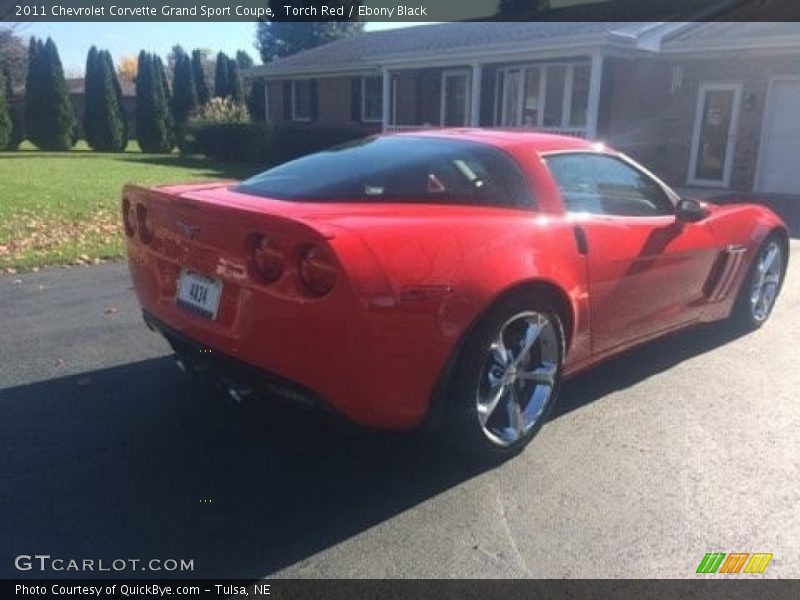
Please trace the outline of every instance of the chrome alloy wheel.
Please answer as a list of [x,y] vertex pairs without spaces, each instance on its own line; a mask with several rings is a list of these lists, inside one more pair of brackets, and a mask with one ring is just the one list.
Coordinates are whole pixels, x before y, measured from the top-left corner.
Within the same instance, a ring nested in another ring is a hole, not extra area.
[[561,359],[556,328],[553,322],[546,314],[526,311],[513,316],[500,327],[498,334],[489,347],[480,375],[476,397],[478,418],[483,431],[491,442],[504,447],[512,445],[535,426],[544,412],[553,393],[559,373]]
[[780,287],[783,270],[783,259],[781,245],[776,241],[771,241],[763,247],[756,259],[756,264],[750,292],[750,305],[753,318],[758,322],[764,322],[769,315],[775,302]]

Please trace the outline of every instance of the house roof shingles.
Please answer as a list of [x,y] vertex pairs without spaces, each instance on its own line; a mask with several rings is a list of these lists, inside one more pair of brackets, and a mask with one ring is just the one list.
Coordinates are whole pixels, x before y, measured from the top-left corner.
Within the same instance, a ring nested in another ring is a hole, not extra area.
[[623,36],[636,36],[641,30],[651,27],[653,23],[615,22],[453,22],[363,33],[339,40],[282,58],[257,69],[257,74],[266,75],[317,68],[324,69],[342,66],[357,67],[367,65],[376,58],[428,53],[465,51],[472,52],[518,44],[531,48],[542,47],[572,40],[602,38],[617,34]]
[[765,45],[779,40],[794,39],[800,44],[800,23],[796,22],[713,22],[698,24],[675,35],[664,43],[665,49],[671,49],[689,45],[713,45],[721,43],[731,43],[742,46],[753,45]]

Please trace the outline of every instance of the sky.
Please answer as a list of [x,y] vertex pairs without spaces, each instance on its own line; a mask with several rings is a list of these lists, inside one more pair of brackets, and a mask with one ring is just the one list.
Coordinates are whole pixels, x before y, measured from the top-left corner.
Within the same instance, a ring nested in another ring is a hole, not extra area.
[[[110,51],[115,61],[126,55],[136,56],[143,49],[165,57],[176,43],[188,50],[196,48],[208,48],[214,53],[222,51],[230,55],[241,49],[249,53],[256,62],[260,61],[255,45],[255,23],[222,22],[206,23],[196,22],[166,23],[162,22],[64,23],[28,23],[18,34],[25,39],[34,36],[43,38],[52,37],[57,46],[67,77],[82,76],[88,51],[91,45]],[[370,22],[365,25],[367,31],[423,24],[402,22]]]

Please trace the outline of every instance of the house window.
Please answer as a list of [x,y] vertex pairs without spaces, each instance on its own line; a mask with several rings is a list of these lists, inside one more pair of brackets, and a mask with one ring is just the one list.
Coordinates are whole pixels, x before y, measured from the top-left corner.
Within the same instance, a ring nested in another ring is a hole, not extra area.
[[584,63],[567,63],[535,66],[521,66],[507,67],[499,70],[497,79],[495,124],[502,127],[553,128],[568,128],[581,129],[586,127],[591,69],[589,65]]
[[566,67],[558,65],[547,67],[546,93],[545,93],[543,126],[548,127],[558,127],[562,125],[565,92],[566,76]]
[[587,65],[575,65],[572,69],[572,80],[570,114],[569,125],[572,127],[585,127],[587,123],[588,104],[591,68]]
[[383,81],[381,76],[372,76],[370,77],[363,77],[361,81],[362,85],[362,91],[361,96],[362,100],[361,113],[361,120],[365,122],[378,122],[382,121],[383,115]]
[[466,70],[457,70],[453,71],[445,71],[442,76],[441,121],[441,125],[445,127],[458,127],[467,125],[469,118],[470,94],[470,72]]
[[311,121],[312,92],[312,84],[311,80],[292,80],[292,120],[297,121]]

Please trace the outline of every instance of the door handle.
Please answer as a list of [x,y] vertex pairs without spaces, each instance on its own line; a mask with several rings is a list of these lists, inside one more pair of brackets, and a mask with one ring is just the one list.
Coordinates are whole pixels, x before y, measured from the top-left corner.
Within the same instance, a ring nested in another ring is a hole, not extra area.
[[577,249],[579,254],[583,255],[587,255],[589,251],[588,239],[586,235],[585,230],[580,226],[574,226],[573,231],[575,238]]

